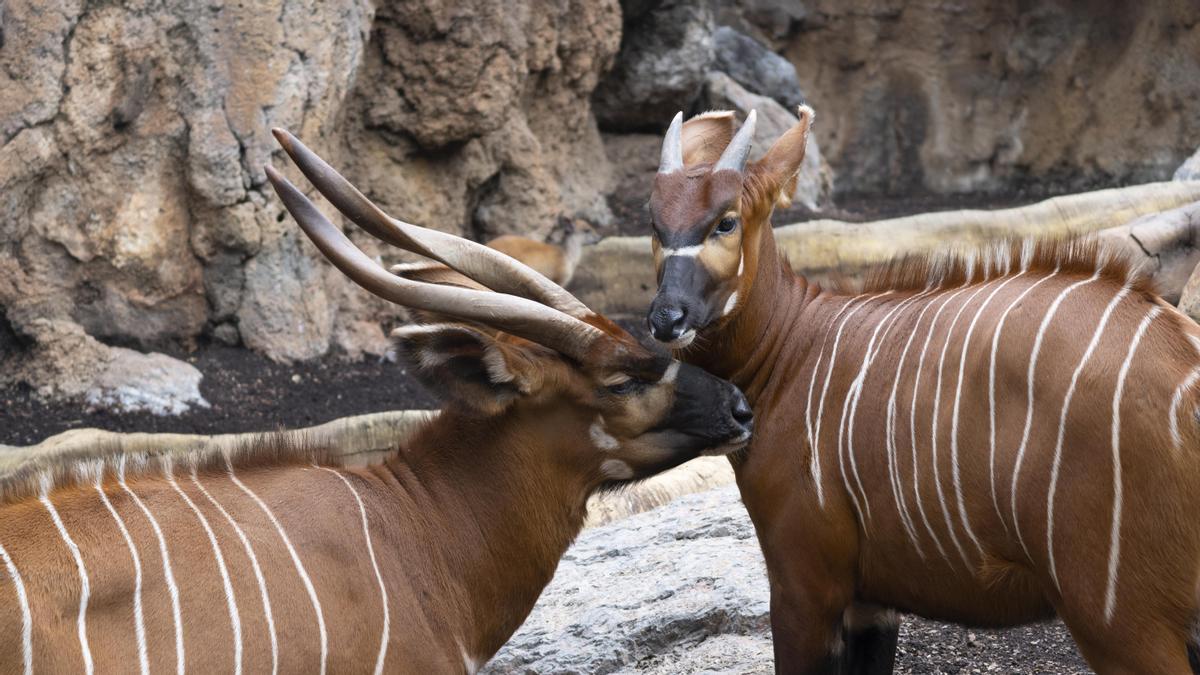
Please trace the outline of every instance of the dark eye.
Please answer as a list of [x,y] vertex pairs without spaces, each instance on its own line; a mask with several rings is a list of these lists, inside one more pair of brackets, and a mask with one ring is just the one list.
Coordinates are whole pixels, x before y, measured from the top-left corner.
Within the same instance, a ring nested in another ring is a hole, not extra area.
[[738,220],[736,217],[724,217],[718,224],[715,229],[715,233],[723,235],[731,233],[737,228]]
[[645,383],[633,378],[630,378],[617,384],[606,386],[607,391],[614,395],[621,396],[630,394],[643,387]]

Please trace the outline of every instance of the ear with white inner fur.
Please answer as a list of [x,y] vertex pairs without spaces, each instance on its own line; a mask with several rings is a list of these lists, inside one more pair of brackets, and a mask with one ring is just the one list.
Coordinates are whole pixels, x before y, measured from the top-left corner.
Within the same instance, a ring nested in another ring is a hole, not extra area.
[[735,119],[733,111],[709,111],[693,117],[683,124],[681,135],[682,141],[682,152],[685,166],[716,162],[730,142],[735,132]]
[[800,105],[798,111],[799,121],[794,125],[777,140],[758,163],[774,184],[779,186],[778,205],[785,207],[790,204],[790,196],[794,192],[798,173],[805,156],[807,140],[815,114],[812,108],[806,105]]
[[411,363],[422,382],[436,394],[488,415],[500,413],[519,397],[531,392],[536,382],[536,372],[527,349],[538,349],[533,345],[521,345],[503,342],[472,327],[461,324],[406,325],[392,332],[395,350]]

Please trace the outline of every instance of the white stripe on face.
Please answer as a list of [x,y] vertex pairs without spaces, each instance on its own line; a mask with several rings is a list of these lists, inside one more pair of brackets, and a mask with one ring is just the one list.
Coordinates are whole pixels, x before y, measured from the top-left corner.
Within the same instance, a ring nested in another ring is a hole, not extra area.
[[279,521],[265,502],[236,476],[231,465],[227,465],[227,471],[231,481],[241,489],[247,496],[251,498],[273,525],[284,544],[306,590],[315,613],[319,631],[321,662],[319,671],[321,675],[325,675],[327,666],[328,646],[328,636],[321,606],[313,584],[296,550]]
[[252,569],[259,588],[269,635],[272,661],[272,673],[278,673],[278,642],[272,607],[266,585],[265,578],[258,559],[248,538],[240,526],[228,512],[209,492],[199,481],[196,471],[193,469],[191,476],[193,482],[210,503],[214,506],[232,528],[239,539],[251,563]]
[[390,633],[390,616],[387,592],[374,551],[365,506],[358,492],[344,475],[332,469],[325,467],[320,467],[339,477],[351,492],[358,506],[368,553],[379,588],[382,606],[382,631],[380,647],[378,652],[374,670],[375,675],[381,675],[385,661]]
[[695,257],[703,250],[704,244],[676,248],[661,247],[661,251],[664,258],[676,256],[687,257]]
[[139,554],[125,523],[109,499],[102,486],[102,471],[97,474],[94,486],[104,506],[116,523],[130,553],[134,570],[134,595],[133,600],[135,637],[138,654],[139,670],[142,675],[148,675],[149,669],[142,599],[143,572]]
[[1053,541],[1054,517],[1054,502],[1062,455],[1068,413],[1073,396],[1077,386],[1079,377],[1092,355],[1115,308],[1131,291],[1127,284],[1118,292],[1105,309],[1080,361],[1073,373],[1066,393],[1060,415],[1058,431],[1053,459],[1047,499],[1047,547],[1051,576],[1057,588],[1061,589],[1057,575]]
[[681,362],[677,360],[673,360],[664,373],[659,382],[665,384],[673,383],[676,379],[681,366]]
[[1017,492],[1020,474],[1030,435],[1033,417],[1036,369],[1040,352],[1048,326],[1066,297],[1078,288],[1098,280],[1101,270],[1097,270],[1090,278],[1073,283],[1058,294],[1048,309],[1037,331],[1027,371],[1027,412],[1021,442],[1017,452],[1010,489],[1010,499],[1012,522],[1019,541],[1027,556],[1030,556],[1028,547],[1025,543],[1018,518]]
[[119,485],[139,508],[150,524],[158,543],[166,583],[171,604],[176,652],[177,675],[183,675],[185,668],[185,658],[180,600],[178,588],[173,572],[165,537],[159,524],[142,500],[130,489],[125,480],[125,467],[126,459],[123,455],[118,461],[118,467],[117,476]]
[[1120,407],[1125,383],[1134,356],[1139,344],[1151,323],[1161,310],[1157,305],[1152,307],[1137,328],[1119,372],[1113,398],[1112,415],[1112,431],[1113,495],[1112,522],[1104,612],[1106,625],[1110,624],[1115,610],[1120,552],[1120,536],[1123,502],[1123,489],[1120,450]]
[[194,514],[205,532],[211,546],[221,579],[231,626],[234,642],[234,674],[239,675],[242,671],[242,659],[243,651],[241,622],[236,600],[229,573],[222,553],[214,532],[208,521],[193,501],[180,487],[174,477],[169,460],[165,465],[164,474],[168,483],[178,494]]
[[12,581],[16,592],[22,618],[22,649],[23,671],[25,675],[32,675],[32,623],[31,612],[24,583],[18,569],[6,549],[0,544],[0,560],[3,560],[7,574]]
[[60,516],[48,497],[45,487],[48,487],[48,480],[39,499],[50,515],[57,530],[70,552],[76,565],[80,583],[80,594],[79,609],[77,619],[77,631],[83,659],[85,674],[90,675],[94,672],[94,665],[87,636],[86,621],[86,616],[90,595],[90,581],[78,546],[68,533]]

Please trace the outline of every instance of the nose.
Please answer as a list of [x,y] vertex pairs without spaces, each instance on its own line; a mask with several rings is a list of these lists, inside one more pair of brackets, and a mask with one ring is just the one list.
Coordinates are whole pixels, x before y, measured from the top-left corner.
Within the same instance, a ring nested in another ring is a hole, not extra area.
[[687,314],[684,308],[670,304],[663,304],[654,308],[649,317],[650,329],[655,339],[664,342],[670,342],[679,338],[684,331],[684,324]]
[[753,428],[753,411],[743,394],[739,391],[734,399],[731,413],[735,421],[744,429],[748,431]]

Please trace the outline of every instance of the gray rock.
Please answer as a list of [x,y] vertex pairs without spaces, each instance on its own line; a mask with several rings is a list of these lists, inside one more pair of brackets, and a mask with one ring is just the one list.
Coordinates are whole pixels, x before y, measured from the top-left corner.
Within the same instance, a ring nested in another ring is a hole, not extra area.
[[805,95],[801,87],[795,68],[791,63],[756,40],[729,27],[718,27],[713,36],[715,60],[714,65],[750,92],[772,98],[790,110],[805,102]]
[[111,359],[83,397],[90,410],[107,410],[126,413],[147,412],[157,415],[180,415],[195,407],[209,408],[209,404],[200,393],[199,385],[203,375],[194,366],[159,353],[144,354],[128,349],[116,347],[111,349]]
[[1196,152],[1179,167],[1175,172],[1173,176],[1173,180],[1180,181],[1189,181],[1200,180],[1200,147]]
[[[760,159],[780,136],[798,122],[797,116],[771,98],[749,92],[725,73],[715,71],[706,76],[705,99],[710,109],[725,109],[737,111],[742,119],[752,110],[757,110],[757,121],[754,146],[751,152],[751,159]],[[796,191],[792,197],[793,201],[810,209],[817,210],[831,202],[833,191],[833,172],[823,157],[815,136],[810,134],[804,160],[801,166]],[[819,117],[815,124],[821,123]]]
[[614,66],[592,94],[592,104],[602,129],[618,131],[629,131],[664,128],[676,112],[689,109],[699,96],[705,75],[710,69],[714,57],[713,44],[714,17],[709,4],[680,1],[663,4],[647,11],[636,22],[625,21],[621,48]]

